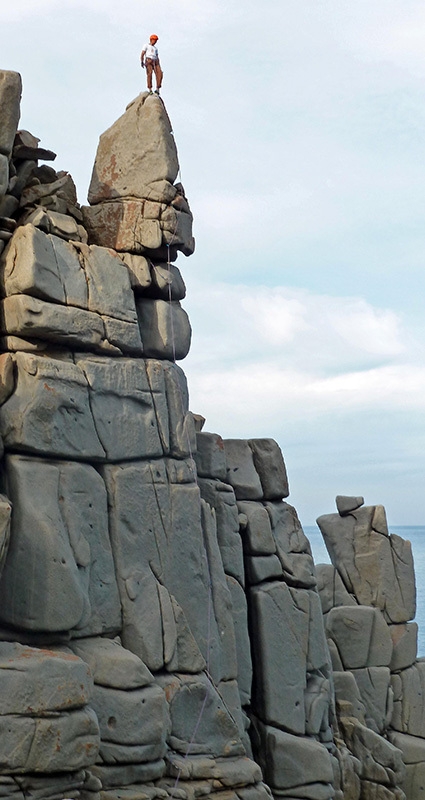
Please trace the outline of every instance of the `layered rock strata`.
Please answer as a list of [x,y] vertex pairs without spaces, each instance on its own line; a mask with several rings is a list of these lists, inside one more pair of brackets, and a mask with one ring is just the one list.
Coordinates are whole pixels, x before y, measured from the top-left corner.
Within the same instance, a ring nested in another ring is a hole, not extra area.
[[193,252],[192,217],[179,176],[177,152],[166,111],[160,98],[142,93],[100,140],[87,207],[80,208],[71,176],[43,163],[56,157],[27,131],[18,131],[21,84],[18,74],[0,71],[0,285],[1,289],[0,424],[2,459],[0,511],[0,797],[22,800],[155,800],[193,800],[211,795],[217,800],[266,800],[270,795],[293,800],[417,800],[423,795],[425,716],[421,692],[425,673],[416,657],[413,568],[407,544],[388,533],[382,508],[363,509],[363,498],[337,498],[338,513],[319,520],[334,564],[315,568],[308,541],[291,504],[285,466],[279,446],[271,439],[227,440],[202,430],[202,418],[189,413],[186,378],[176,361],[184,358],[190,348],[191,326],[181,303],[185,296],[184,280],[174,260]]

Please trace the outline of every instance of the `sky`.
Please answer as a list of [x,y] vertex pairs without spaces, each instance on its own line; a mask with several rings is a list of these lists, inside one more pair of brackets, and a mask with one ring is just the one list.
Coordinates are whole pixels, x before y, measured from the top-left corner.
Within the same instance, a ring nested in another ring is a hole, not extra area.
[[195,255],[177,261],[187,286],[186,308],[193,327],[192,351],[181,364],[188,378],[191,410],[206,417],[205,429],[229,438],[273,437],[282,448],[289,476],[292,502],[306,526],[320,514],[333,512],[336,494],[364,495],[366,504],[385,504],[390,525],[425,525],[424,457],[425,447],[425,325],[424,321],[425,209],[425,5],[417,0],[203,0],[60,0],[15,0],[0,6],[2,37],[0,68],[20,71],[24,86],[20,124],[58,154],[55,167],[69,171],[77,184],[80,203],[85,203],[99,135],[122,114],[128,102],[146,87],[138,56],[151,33],[156,32],[164,75],[163,96],[178,147],[182,180],[194,214]]

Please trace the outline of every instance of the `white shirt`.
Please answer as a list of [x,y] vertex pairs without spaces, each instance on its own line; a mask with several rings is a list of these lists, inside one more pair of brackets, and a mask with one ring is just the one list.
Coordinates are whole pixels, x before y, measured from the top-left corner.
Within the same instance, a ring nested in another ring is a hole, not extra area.
[[152,45],[149,43],[150,44],[146,44],[143,48],[143,51],[145,51],[145,56],[146,58],[150,58],[155,60],[159,60],[158,49],[156,46]]

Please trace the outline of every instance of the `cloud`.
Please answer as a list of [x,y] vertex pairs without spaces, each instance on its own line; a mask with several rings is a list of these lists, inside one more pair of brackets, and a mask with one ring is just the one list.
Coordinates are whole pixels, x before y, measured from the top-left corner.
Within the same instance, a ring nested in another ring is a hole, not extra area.
[[192,286],[186,306],[194,326],[193,349],[184,365],[190,381],[192,404],[197,412],[225,421],[226,429],[235,425],[235,437],[249,430],[254,431],[258,420],[269,419],[272,427],[282,411],[295,423],[306,416],[318,419],[337,413],[351,415],[369,410],[390,413],[403,409],[423,410],[425,405],[425,361],[417,362],[419,344],[403,319],[392,310],[376,308],[361,298],[327,296],[290,288],[217,284]]

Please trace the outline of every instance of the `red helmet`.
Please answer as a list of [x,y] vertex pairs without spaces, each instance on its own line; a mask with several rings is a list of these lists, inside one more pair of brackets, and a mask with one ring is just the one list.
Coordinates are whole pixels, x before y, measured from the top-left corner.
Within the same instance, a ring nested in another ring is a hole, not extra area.
[[152,40],[152,39],[156,41],[158,40],[158,36],[156,34],[152,34],[150,37],[150,40]]

